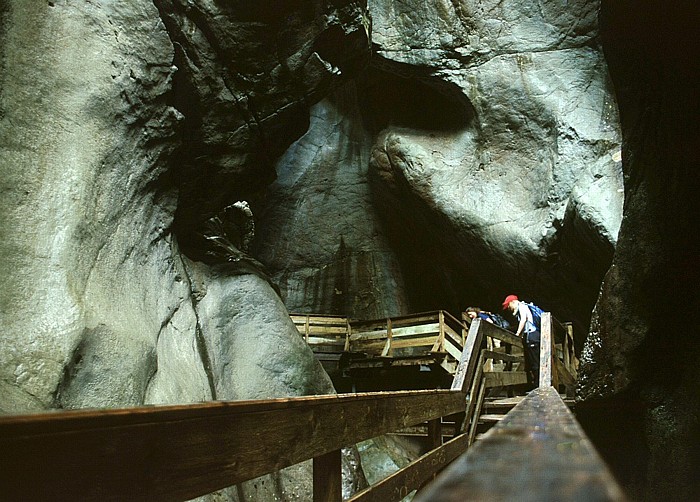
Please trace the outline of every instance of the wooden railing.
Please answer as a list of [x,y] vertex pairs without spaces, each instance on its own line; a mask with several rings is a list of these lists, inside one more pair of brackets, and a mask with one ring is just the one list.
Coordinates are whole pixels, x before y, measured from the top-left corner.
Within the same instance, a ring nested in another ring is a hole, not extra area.
[[[575,378],[572,374],[574,359],[557,358],[557,352],[565,352],[567,344],[563,341],[559,351],[554,341],[554,321],[550,313],[545,313],[542,318],[539,386],[531,392],[492,429],[440,474],[432,484],[417,494],[414,502],[449,502],[457,500],[506,501],[576,500],[621,502],[626,500],[624,493],[562,399],[557,389],[559,382]],[[489,380],[494,378],[500,382],[519,379],[517,371],[510,378],[494,377],[485,372],[479,378],[479,368],[484,368],[482,361],[492,356],[489,350],[483,349],[470,395],[476,396],[475,407],[481,406],[482,392],[474,393],[474,387],[487,388]],[[496,338],[496,332],[484,322],[476,330],[470,329],[469,334],[477,339],[483,334]],[[469,445],[473,440],[473,429],[469,429]],[[514,340],[507,340],[513,346],[523,345]],[[477,412],[471,414],[475,421],[478,416]]]
[[[7,500],[188,500],[313,458],[314,501],[341,501],[341,448],[427,421],[432,450],[397,472],[349,499],[353,501],[396,501],[422,485],[463,452],[473,440],[473,429],[485,388],[523,384],[526,375],[517,366],[522,360],[522,340],[490,323],[474,321],[466,334],[458,333],[464,341],[451,390],[427,390],[298,397],[260,401],[213,402],[178,406],[152,406],[127,409],[68,411],[22,416],[0,417],[0,495]],[[443,444],[442,417],[463,414],[453,438]],[[396,328],[406,327],[392,319],[385,329],[392,334],[389,349],[402,339],[424,338],[420,332],[393,337]],[[446,346],[456,337],[446,329],[438,329],[436,341],[430,347],[450,353]],[[352,344],[355,331],[352,321],[344,345]],[[458,322],[443,313],[437,324]],[[356,342],[374,341],[360,330]],[[488,339],[501,341],[501,347],[488,348]],[[487,360],[501,365],[484,372]],[[314,335],[309,318],[309,339]]]
[[[0,494],[8,500],[178,500],[186,500],[272,472],[313,458],[314,501],[341,501],[340,448],[424,422],[438,425],[443,417],[465,411],[467,375],[474,374],[476,361],[468,355],[478,353],[473,349],[461,353],[452,390],[427,390],[298,397],[260,401],[214,402],[176,406],[154,406],[124,409],[67,411],[21,416],[0,417]],[[402,494],[416,489],[466,449],[467,438],[463,434],[444,444],[438,426],[434,426],[433,443],[436,448],[386,480],[355,496],[350,500],[400,500]],[[390,493],[395,496],[378,499],[376,493]]]
[[426,354],[439,359],[441,365],[449,374],[454,374],[457,369],[466,337],[466,326],[447,311],[436,311],[382,319],[361,321],[339,316],[327,316],[304,314],[290,314],[297,328],[322,363],[326,361],[338,361],[342,353],[361,353],[374,358],[398,358]]
[[553,387],[545,386],[532,391],[496,425],[438,476],[436,480],[414,498],[414,502],[449,502],[465,500],[474,500],[487,502],[506,501],[528,502],[585,500],[590,502],[625,501],[625,495],[569,410]]

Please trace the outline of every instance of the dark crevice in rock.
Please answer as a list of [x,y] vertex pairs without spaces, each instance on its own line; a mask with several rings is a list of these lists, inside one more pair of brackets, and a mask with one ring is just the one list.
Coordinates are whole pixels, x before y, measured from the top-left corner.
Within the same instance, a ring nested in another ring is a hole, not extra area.
[[387,71],[389,65],[382,68],[371,68],[360,87],[364,97],[360,107],[365,122],[370,130],[376,134],[388,127],[398,127],[439,132],[459,131],[471,127],[474,122],[475,110],[461,91],[452,85],[432,78],[412,76],[406,73],[402,75]]
[[198,353],[199,353],[203,368],[206,375],[212,400],[217,400],[217,395],[216,388],[210,356],[208,352],[206,342],[203,337],[200,320],[197,308],[197,300],[191,278],[185,260],[180,256],[180,262],[188,287],[189,293],[189,298],[192,306],[192,310],[195,317],[195,339]]

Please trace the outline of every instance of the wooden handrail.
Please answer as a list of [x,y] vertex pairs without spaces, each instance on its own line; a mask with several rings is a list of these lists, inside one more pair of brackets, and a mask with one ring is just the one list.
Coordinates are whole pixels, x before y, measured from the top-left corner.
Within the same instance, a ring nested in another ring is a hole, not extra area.
[[441,473],[435,481],[414,498],[414,502],[449,502],[457,500],[501,501],[585,500],[590,501],[625,501],[625,495],[559,395],[553,387],[541,387],[534,390],[479,441]]
[[426,390],[300,397],[259,401],[212,402],[192,405],[143,407],[127,409],[70,411],[0,418],[0,494],[8,500],[51,500],[75,498],[81,500],[187,500],[407,426],[463,411],[465,396],[461,391]]

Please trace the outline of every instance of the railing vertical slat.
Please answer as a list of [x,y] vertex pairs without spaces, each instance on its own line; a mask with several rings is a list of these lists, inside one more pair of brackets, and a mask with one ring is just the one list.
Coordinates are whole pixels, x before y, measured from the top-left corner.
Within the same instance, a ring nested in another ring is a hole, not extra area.
[[552,385],[552,322],[551,313],[546,312],[542,314],[541,323],[540,357],[539,382],[539,387],[548,387]]
[[313,502],[342,502],[342,481],[341,458],[341,450],[335,450],[313,459]]

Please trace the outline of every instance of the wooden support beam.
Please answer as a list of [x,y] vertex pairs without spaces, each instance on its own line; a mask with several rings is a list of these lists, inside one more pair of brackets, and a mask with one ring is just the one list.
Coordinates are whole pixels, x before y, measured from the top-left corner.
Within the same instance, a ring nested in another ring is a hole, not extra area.
[[430,449],[434,449],[442,445],[442,428],[441,419],[437,418],[428,422],[428,440]]
[[465,500],[537,502],[541,501],[582,500],[594,502],[620,502],[627,499],[571,412],[553,387],[541,387],[534,390],[504,418],[439,475],[437,479],[414,498],[414,502],[460,502]]
[[341,450],[334,450],[313,459],[313,502],[342,502],[342,479],[341,456]]
[[466,392],[467,386],[470,384],[476,370],[479,357],[479,352],[483,338],[483,334],[480,329],[482,324],[491,324],[476,318],[470,326],[469,330],[460,361],[460,364],[454,377],[451,389],[457,391]]
[[392,348],[392,327],[391,320],[389,317],[386,321],[386,342],[384,347],[380,355],[384,357],[390,355]]
[[397,502],[401,500],[414,490],[418,489],[433,473],[438,472],[466,450],[468,438],[466,434],[461,434],[438,448],[427,453],[400,470],[374,485],[354,495],[346,502]]

